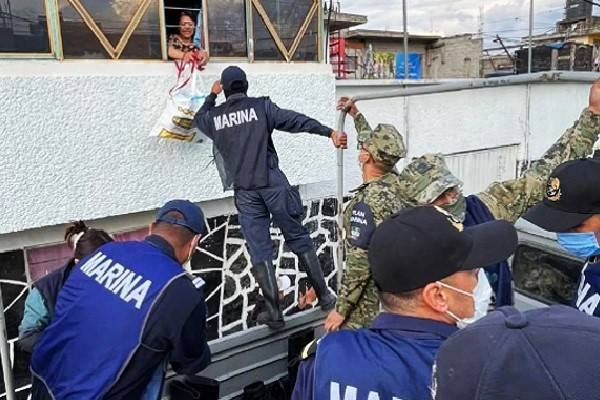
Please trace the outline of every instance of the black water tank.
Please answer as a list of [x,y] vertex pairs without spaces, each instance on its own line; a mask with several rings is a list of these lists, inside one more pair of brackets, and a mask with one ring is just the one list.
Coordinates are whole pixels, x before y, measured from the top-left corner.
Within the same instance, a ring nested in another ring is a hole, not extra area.
[[565,20],[570,21],[584,19],[592,16],[592,12],[593,6],[591,3],[581,0],[566,0],[566,16]]

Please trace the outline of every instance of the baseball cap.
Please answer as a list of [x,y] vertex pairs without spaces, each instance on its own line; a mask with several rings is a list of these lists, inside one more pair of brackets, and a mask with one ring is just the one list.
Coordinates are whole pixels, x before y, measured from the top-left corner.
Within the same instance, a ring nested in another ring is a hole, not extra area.
[[[204,215],[200,207],[189,201],[177,199],[178,200],[172,200],[168,202],[158,210],[156,217],[156,221],[164,222],[181,226],[188,228],[194,233],[204,235],[208,232],[205,224]],[[177,211],[183,215],[183,219],[178,219],[167,215],[168,213],[173,211]]]
[[459,271],[483,267],[504,260],[513,253],[517,245],[517,234],[513,225],[505,221],[499,220],[464,228],[462,223],[441,208],[434,206],[420,206],[402,210],[394,216],[380,224],[374,233],[369,246],[368,257],[373,278],[381,291],[392,293],[401,293],[421,288],[428,284],[450,276]]
[[403,138],[399,131],[392,124],[380,124],[373,130],[364,130],[358,133],[357,140],[373,157],[376,161],[390,165],[395,165],[401,159],[405,157],[407,153]]
[[518,399],[571,400],[586,400],[597,398],[600,391],[600,375],[597,364],[600,357],[600,320],[567,306],[559,305],[522,312],[511,306],[501,308],[450,337],[440,348],[434,370],[432,391],[434,400],[507,400]]
[[558,166],[550,175],[547,182],[543,200],[523,215],[524,219],[537,225],[548,231],[555,232],[566,232],[582,223],[591,216],[600,213],[600,161],[592,159],[581,159],[566,162]]
[[238,83],[247,84],[247,78],[245,72],[240,68],[236,66],[229,66],[222,72],[221,77],[221,83],[223,90],[227,91],[231,90],[234,83]]
[[436,199],[448,189],[454,187],[463,187],[463,182],[459,179],[449,170],[442,154],[426,154],[420,157],[415,158],[403,169],[400,176],[406,188],[405,192],[408,198],[413,200],[417,204],[428,204],[432,202]]

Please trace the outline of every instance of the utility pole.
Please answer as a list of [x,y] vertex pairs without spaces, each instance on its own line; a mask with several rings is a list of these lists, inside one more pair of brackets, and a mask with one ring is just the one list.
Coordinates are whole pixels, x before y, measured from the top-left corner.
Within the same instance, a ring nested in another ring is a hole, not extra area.
[[534,21],[534,0],[530,0],[529,22],[529,26],[528,49],[528,73],[532,73],[532,40]]
[[408,0],[403,0],[403,36],[404,42],[403,40],[404,56],[404,79],[409,79],[409,66],[408,43],[407,20],[407,14],[406,1]]

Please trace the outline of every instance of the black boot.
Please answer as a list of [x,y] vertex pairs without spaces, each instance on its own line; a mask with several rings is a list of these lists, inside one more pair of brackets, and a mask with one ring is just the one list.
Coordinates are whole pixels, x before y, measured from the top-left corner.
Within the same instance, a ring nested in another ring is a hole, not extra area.
[[275,270],[271,263],[272,262],[262,262],[254,265],[253,266],[254,275],[261,289],[265,303],[266,311],[260,313],[257,318],[258,322],[268,325],[272,329],[281,329],[284,325],[283,314],[280,309],[279,304],[279,295],[276,281]]
[[315,291],[319,301],[319,305],[323,311],[328,311],[334,308],[336,300],[335,296],[331,294],[326,284],[319,260],[314,249],[297,255],[300,261],[304,266],[310,283]]

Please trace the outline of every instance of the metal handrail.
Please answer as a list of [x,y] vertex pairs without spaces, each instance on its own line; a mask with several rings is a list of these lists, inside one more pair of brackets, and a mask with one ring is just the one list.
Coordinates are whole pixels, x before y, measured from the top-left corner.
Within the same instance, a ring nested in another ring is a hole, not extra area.
[[[537,83],[570,82],[583,82],[588,83],[593,82],[600,78],[600,73],[592,72],[557,71],[538,72],[540,73],[515,75],[504,77],[481,79],[467,79],[456,82],[441,83],[437,85],[393,90],[378,92],[352,97],[352,102],[433,94],[477,89],[481,89]],[[337,273],[337,283],[338,291],[341,286],[343,259],[343,201],[344,197],[343,178],[343,150],[337,149],[337,191],[339,244],[336,254],[337,258],[336,263],[338,268]],[[339,115],[337,126],[337,132],[344,132],[347,111],[342,110]]]

